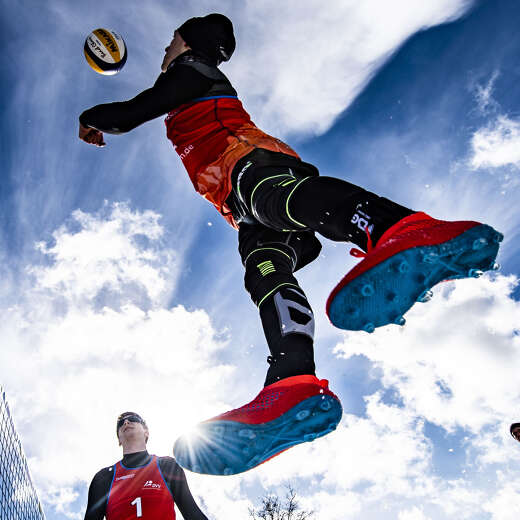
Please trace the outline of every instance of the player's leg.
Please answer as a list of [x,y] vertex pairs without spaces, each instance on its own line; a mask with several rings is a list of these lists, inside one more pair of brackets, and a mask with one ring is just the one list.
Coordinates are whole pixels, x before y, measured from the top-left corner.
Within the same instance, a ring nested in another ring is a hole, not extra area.
[[[332,291],[327,302],[327,313],[332,323],[340,328],[373,332],[377,327],[393,323],[404,326],[405,320],[404,315],[415,302],[426,302],[432,297],[431,288],[442,280],[480,276],[484,271],[498,267],[495,261],[502,235],[489,226],[473,221],[458,221],[452,222],[434,219],[422,212],[413,212],[392,202],[367,192],[363,193],[353,188],[351,198],[345,198],[347,203],[336,205],[347,189],[343,188],[344,180],[321,177],[311,177],[302,182],[287,201],[287,213],[311,228],[331,238],[335,238],[347,233],[358,238],[354,242],[367,252],[354,249],[351,253],[364,259],[347,273]],[[355,222],[362,222],[367,232],[368,246],[364,247],[358,231],[349,230]],[[344,224],[350,215],[354,215],[349,224]],[[329,212],[328,205],[336,208]]]
[[451,222],[434,219],[422,212],[415,212],[340,179],[310,175],[306,163],[300,165],[252,167],[237,180],[237,193],[242,204],[261,222],[276,229],[313,230],[333,240],[353,241],[361,250],[352,250],[353,255],[364,258],[347,273],[332,292],[327,303],[327,313],[333,324],[343,329],[372,331],[377,327],[391,323],[404,324],[403,314],[417,301],[427,301],[431,294],[430,289],[441,280],[477,276],[483,272],[496,267],[495,260],[502,235],[489,226],[473,221],[461,221]]
[[245,270],[244,284],[254,303],[258,307],[263,329],[271,355],[267,358],[270,365],[266,377],[265,386],[285,378],[298,375],[315,375],[315,369],[313,352],[314,332],[314,315],[309,303],[293,272],[301,267],[301,260],[306,250],[308,259],[317,257],[321,248],[319,242],[310,232],[298,233],[288,233],[278,232],[259,224],[251,224],[241,223],[239,231],[239,250]]
[[311,232],[295,233],[278,232],[259,224],[241,223],[239,233],[239,249],[245,269],[245,286],[258,308],[271,355],[268,359],[269,365],[263,390],[252,401],[243,406],[220,415],[199,425],[200,438],[185,437],[178,440],[175,447],[175,455],[180,464],[193,471],[212,474],[235,474],[250,469],[294,445],[320,437],[334,430],[341,419],[342,409],[338,399],[328,388],[328,381],[316,378],[313,354],[314,318],[311,307],[292,272],[317,256],[321,246]]
[[234,176],[233,181],[235,197],[246,213],[253,215],[258,222],[277,230],[313,230],[334,241],[350,241],[365,250],[367,246],[367,233],[374,243],[392,226],[404,217],[411,215],[414,211],[341,179],[319,176],[316,167],[290,157],[286,164],[276,164],[277,156],[272,157],[273,164],[267,164],[261,153],[262,161],[258,165],[251,161],[250,166]]

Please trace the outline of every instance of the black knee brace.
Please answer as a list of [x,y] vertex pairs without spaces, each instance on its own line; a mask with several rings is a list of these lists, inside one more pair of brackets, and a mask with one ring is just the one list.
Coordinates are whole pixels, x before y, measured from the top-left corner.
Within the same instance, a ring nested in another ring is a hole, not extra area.
[[267,165],[256,165],[251,163],[250,169],[244,168],[236,177],[234,188],[239,204],[258,222],[270,228],[280,231],[300,231],[309,230],[306,225],[293,219],[287,209],[289,200],[293,191],[307,179],[318,175],[317,169],[313,166],[291,157],[287,164],[275,162]]
[[286,244],[279,243],[262,246],[254,250],[244,259],[245,271],[244,281],[246,289],[250,294],[253,301],[256,305],[260,307],[263,301],[282,287],[289,286],[298,287],[298,283],[296,279],[292,274],[296,266],[297,259],[294,250]]
[[309,229],[306,225],[294,219],[287,210],[289,201],[293,192],[310,177],[296,177],[291,170],[285,174],[280,174],[260,181],[255,187],[252,194],[250,203],[252,212],[256,219],[263,224],[280,230],[293,231],[300,231]]

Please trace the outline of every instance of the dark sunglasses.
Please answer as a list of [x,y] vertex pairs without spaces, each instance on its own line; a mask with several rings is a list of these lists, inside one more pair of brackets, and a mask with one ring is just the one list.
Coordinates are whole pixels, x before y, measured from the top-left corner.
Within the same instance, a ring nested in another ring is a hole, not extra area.
[[119,429],[124,423],[127,419],[130,422],[139,423],[144,424],[144,422],[141,417],[140,417],[136,415],[128,415],[118,419],[117,423],[117,427],[118,431]]

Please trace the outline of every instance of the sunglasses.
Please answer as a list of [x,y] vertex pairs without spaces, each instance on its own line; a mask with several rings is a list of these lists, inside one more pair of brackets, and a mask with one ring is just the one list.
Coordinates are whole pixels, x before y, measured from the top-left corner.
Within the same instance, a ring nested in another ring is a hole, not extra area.
[[117,424],[117,428],[119,431],[119,428],[123,425],[126,420],[130,422],[139,423],[144,424],[144,422],[141,417],[140,417],[136,415],[129,415],[118,419]]

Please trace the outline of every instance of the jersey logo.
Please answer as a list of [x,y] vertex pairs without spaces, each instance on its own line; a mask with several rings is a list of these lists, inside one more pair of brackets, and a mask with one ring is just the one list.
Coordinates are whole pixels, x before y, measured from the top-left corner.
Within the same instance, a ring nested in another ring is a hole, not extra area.
[[135,477],[135,473],[133,474],[125,475],[117,478],[115,479],[116,481],[129,479]]
[[144,488],[149,488],[160,489],[161,487],[161,485],[153,482],[152,480],[147,480],[149,481],[146,481],[143,487]]
[[190,144],[185,147],[183,152],[179,152],[179,153],[181,160],[184,160],[189,153],[194,149],[194,145]]

